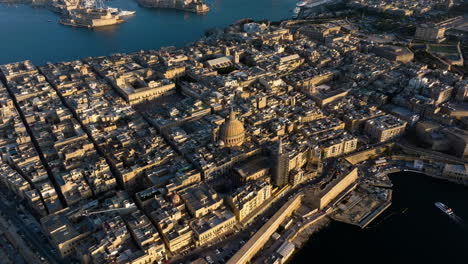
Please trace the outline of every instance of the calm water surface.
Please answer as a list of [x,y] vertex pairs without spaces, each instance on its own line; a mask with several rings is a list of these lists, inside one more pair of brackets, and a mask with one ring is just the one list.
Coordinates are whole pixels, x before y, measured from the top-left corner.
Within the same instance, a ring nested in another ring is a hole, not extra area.
[[293,9],[297,0],[206,0],[212,10],[206,15],[200,15],[176,10],[150,9],[140,7],[135,0],[113,0],[105,3],[109,6],[130,10],[136,10],[137,14],[125,23],[115,26],[99,29],[72,28],[58,23],[59,16],[43,8],[35,8],[25,5],[6,5],[0,4],[0,64],[30,59],[36,64],[43,64],[49,61],[53,62],[77,59],[88,56],[108,55],[119,52],[132,52],[144,49],[156,49],[162,46],[183,46],[200,38],[205,30],[215,27],[224,27],[244,18],[278,20],[291,17]]
[[[399,173],[391,177],[394,184],[393,203],[389,209],[372,223],[369,228],[365,229],[335,222],[317,233],[309,240],[304,248],[292,259],[291,263],[432,263],[460,263],[464,264],[468,263],[468,188],[443,181],[412,173]],[[450,218],[433,205],[435,201],[440,201],[453,208],[459,219]]]

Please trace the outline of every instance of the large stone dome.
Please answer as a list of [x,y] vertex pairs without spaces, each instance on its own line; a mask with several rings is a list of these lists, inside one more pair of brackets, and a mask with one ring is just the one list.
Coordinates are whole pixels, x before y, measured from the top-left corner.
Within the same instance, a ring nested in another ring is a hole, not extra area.
[[245,135],[245,131],[243,123],[237,119],[235,113],[231,111],[228,117],[221,127],[219,131],[219,137],[223,142],[225,147],[234,147],[242,145],[244,141]]

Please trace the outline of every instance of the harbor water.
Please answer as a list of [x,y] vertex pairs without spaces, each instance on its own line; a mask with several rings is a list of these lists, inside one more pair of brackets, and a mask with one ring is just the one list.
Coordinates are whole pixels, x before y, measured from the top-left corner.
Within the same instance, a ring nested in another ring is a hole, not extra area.
[[181,11],[166,9],[150,9],[139,6],[136,0],[112,0],[104,2],[106,5],[126,10],[136,10],[136,15],[123,24],[98,29],[75,28],[59,24],[59,15],[44,8],[36,8],[26,5],[12,5],[0,4],[0,64],[30,59],[36,64],[41,65],[49,61],[54,62],[78,59],[89,56],[98,56],[121,52],[128,53],[141,50],[156,49],[163,46],[176,46],[181,47],[199,39],[207,29],[218,27],[225,27],[243,18],[279,20],[291,17],[297,0],[206,0],[211,9],[208,14],[202,15]]
[[[392,206],[365,229],[340,223],[334,222],[311,237],[302,250],[291,259],[290,263],[300,264],[305,263],[411,263],[468,263],[468,187],[463,186],[432,178],[420,174],[404,172],[392,175],[391,179],[394,184],[393,201]],[[453,208],[457,217],[450,217],[433,205],[437,200]]]

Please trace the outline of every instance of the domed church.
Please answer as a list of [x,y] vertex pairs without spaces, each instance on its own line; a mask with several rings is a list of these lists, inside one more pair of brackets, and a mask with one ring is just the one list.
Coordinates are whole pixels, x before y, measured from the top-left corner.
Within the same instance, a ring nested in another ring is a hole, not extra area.
[[240,146],[244,143],[245,135],[245,129],[243,123],[236,118],[236,114],[232,111],[231,111],[228,117],[219,130],[219,139],[223,142],[225,147],[235,147]]

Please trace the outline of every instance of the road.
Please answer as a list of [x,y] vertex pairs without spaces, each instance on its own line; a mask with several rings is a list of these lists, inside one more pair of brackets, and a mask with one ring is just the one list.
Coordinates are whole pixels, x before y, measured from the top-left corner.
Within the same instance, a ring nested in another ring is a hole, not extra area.
[[[45,258],[46,262],[43,263],[48,263],[55,264],[64,263],[63,260],[51,252],[54,248],[52,246],[47,240],[40,236],[40,234],[34,230],[30,220],[24,221],[29,217],[25,216],[21,217],[17,212],[17,208],[19,208],[19,205],[15,199],[9,198],[0,193],[0,212],[2,212],[6,219],[10,220],[11,223],[16,227],[17,231],[26,243],[30,246],[32,250],[38,252],[39,255]],[[4,202],[6,201],[11,201],[8,203]]]

